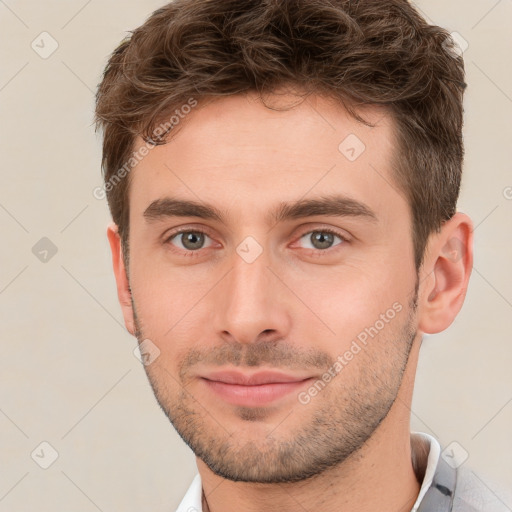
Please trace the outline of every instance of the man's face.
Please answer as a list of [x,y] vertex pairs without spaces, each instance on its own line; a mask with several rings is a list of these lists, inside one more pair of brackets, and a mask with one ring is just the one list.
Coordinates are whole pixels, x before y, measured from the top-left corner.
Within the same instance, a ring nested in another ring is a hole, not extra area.
[[[258,482],[296,481],[311,476],[346,459],[368,440],[395,402],[416,330],[414,307],[416,280],[411,233],[411,218],[407,202],[394,183],[390,166],[394,150],[391,122],[383,111],[371,110],[364,115],[377,126],[368,128],[347,115],[341,107],[317,95],[287,111],[268,110],[254,95],[220,98],[189,113],[177,135],[167,144],[153,148],[133,171],[130,192],[130,259],[129,274],[137,338],[161,353],[145,368],[158,401],[182,437],[211,470],[228,479]],[[192,202],[204,207],[196,210],[183,202]],[[243,386],[242,379],[257,378]]]

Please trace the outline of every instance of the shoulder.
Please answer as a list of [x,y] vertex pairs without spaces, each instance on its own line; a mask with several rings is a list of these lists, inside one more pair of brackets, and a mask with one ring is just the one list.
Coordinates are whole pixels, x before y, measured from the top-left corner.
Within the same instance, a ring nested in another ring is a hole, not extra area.
[[510,512],[512,504],[509,502],[510,498],[503,495],[489,482],[483,480],[470,468],[462,466],[457,469],[457,481],[455,489],[453,504],[453,512]]

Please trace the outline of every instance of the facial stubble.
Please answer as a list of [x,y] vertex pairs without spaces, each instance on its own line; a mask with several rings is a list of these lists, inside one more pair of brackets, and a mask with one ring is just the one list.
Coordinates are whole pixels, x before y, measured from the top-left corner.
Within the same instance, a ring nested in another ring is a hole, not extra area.
[[[351,378],[345,378],[345,367],[309,404],[294,403],[291,409],[277,413],[273,407],[233,407],[231,415],[221,415],[226,409],[212,408],[198,399],[190,388],[189,369],[199,362],[220,365],[225,364],[256,367],[266,362],[277,368],[295,369],[322,368],[326,372],[335,362],[329,354],[315,350],[299,353],[296,348],[285,344],[264,342],[251,344],[231,343],[205,351],[191,350],[181,363],[178,375],[173,375],[157,361],[145,367],[149,381],[159,405],[183,440],[192,450],[214,473],[229,480],[259,483],[281,483],[302,481],[343,463],[357,454],[374,433],[389,412],[397,397],[416,334],[414,323],[418,294],[418,286],[409,306],[406,319],[399,328],[384,338],[389,325],[354,358],[358,362],[351,362]],[[132,297],[136,336],[140,344],[145,339]],[[289,428],[288,418],[296,419],[298,415],[300,419],[295,428]],[[379,352],[377,343],[387,348]],[[236,427],[241,421],[244,428]],[[397,316],[390,324],[399,321]]]

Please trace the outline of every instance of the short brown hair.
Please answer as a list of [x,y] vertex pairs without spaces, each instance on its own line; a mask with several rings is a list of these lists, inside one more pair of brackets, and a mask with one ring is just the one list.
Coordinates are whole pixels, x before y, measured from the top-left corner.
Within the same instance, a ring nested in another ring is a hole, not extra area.
[[[405,0],[176,0],[154,12],[145,23],[124,39],[110,57],[97,92],[96,125],[103,130],[103,167],[107,198],[112,216],[119,229],[125,258],[128,254],[129,211],[128,194],[130,179],[125,163],[131,159],[136,136],[154,143],[165,143],[169,138],[153,136],[156,124],[193,97],[197,100],[252,91],[268,95],[285,84],[295,84],[307,93],[318,93],[338,99],[353,116],[365,123],[358,113],[358,106],[384,105],[394,120],[397,149],[393,169],[396,184],[407,199],[411,209],[416,270],[420,269],[428,237],[455,213],[460,186],[464,150],[462,140],[464,76],[463,58],[454,51],[453,41],[446,30],[428,24],[412,5]],[[128,178],[113,182],[123,168]]]

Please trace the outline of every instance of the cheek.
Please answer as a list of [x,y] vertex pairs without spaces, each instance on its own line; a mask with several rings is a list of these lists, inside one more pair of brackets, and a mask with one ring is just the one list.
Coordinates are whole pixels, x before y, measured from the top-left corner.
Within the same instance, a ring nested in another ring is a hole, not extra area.
[[[315,276],[305,280],[297,279],[292,282],[293,276],[289,275],[286,280],[303,302],[301,315],[296,316],[297,325],[301,325],[306,336],[301,335],[301,339],[308,337],[319,341],[332,355],[336,356],[348,348],[353,340],[359,336],[364,341],[391,331],[401,325],[410,300],[410,293],[414,288],[414,283],[406,272],[397,271],[393,274],[388,266],[375,264],[371,266],[345,266],[337,270],[332,268],[316,269]],[[304,308],[309,309],[308,314],[304,316]]]
[[[215,276],[202,271],[187,269],[172,269],[167,265],[143,264],[134,262],[130,282],[137,316],[143,336],[157,345],[160,351],[160,361],[170,370],[176,367],[193,345],[204,343],[206,339],[212,341],[208,327],[211,323],[213,302],[208,297],[215,285]],[[140,257],[137,262],[149,261]]]
[[134,259],[131,271],[130,282],[133,296],[143,317],[152,325],[159,325],[164,323],[171,327],[190,310],[212,286],[213,276],[199,266],[189,267],[174,267],[168,262],[142,255]]

